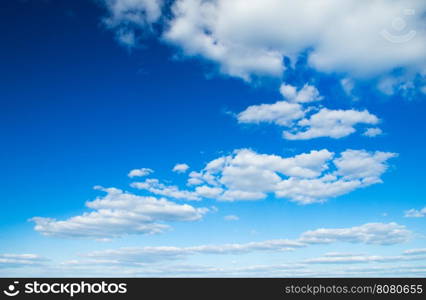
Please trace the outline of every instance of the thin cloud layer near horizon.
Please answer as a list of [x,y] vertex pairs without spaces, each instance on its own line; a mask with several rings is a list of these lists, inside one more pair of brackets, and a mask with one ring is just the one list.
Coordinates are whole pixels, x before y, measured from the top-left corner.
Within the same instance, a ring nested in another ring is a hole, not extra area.
[[0,273],[4,276],[103,276],[208,277],[212,276],[277,277],[387,277],[424,277],[426,273],[426,195],[421,187],[425,179],[424,167],[426,96],[426,2],[421,0],[390,1],[286,0],[132,0],[50,1],[35,0],[5,3],[1,13],[4,42],[2,58],[2,134],[1,162],[6,171],[1,178],[5,185],[0,216]]

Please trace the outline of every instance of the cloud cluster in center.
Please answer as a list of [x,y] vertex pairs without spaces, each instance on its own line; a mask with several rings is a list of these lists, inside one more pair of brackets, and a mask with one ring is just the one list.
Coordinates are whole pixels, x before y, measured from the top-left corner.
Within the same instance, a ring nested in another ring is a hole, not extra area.
[[249,149],[239,149],[229,155],[220,157],[209,162],[202,170],[190,172],[187,184],[195,188],[189,190],[180,188],[174,185],[167,185],[154,178],[149,178],[144,181],[131,183],[131,186],[138,189],[146,190],[154,194],[184,200],[200,200],[204,198],[209,198],[221,201],[258,200],[266,198],[270,194],[274,194],[278,198],[285,198],[303,204],[322,202],[328,199],[349,193],[354,190],[382,182],[381,175],[388,169],[387,160],[397,155],[395,153],[385,152],[370,152],[363,150],[347,150],[338,155],[325,149],[318,151],[313,151],[286,158],[277,155],[261,154]]
[[[322,137],[328,137],[338,139],[350,135],[356,131],[356,126],[360,124],[369,125],[375,125],[379,123],[379,118],[366,110],[360,111],[352,109],[344,110],[333,110],[326,108],[322,108],[317,105],[312,105],[306,106],[306,103],[316,102],[322,100],[319,91],[313,86],[307,84],[298,91],[295,86],[283,84],[280,89],[281,93],[285,99],[272,104],[267,104],[253,105],[238,114],[237,117],[239,123],[248,124],[271,123],[287,128],[283,133],[284,138],[290,140],[304,140]],[[371,137],[381,134],[380,128],[368,128],[363,135]]]

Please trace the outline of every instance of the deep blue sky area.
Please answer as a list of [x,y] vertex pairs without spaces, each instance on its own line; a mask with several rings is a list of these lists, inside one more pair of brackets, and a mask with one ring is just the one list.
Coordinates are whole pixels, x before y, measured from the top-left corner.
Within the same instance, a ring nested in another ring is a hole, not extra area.
[[[319,72],[307,67],[303,53],[299,58],[302,66],[290,67],[282,76],[290,84],[301,87],[306,82],[313,83],[324,97],[321,105],[333,109],[365,109],[379,117],[383,134],[371,139],[358,133],[338,139],[323,137],[309,140],[291,141],[282,138],[282,128],[271,124],[238,124],[236,115],[251,105],[270,104],[283,99],[279,92],[281,78],[259,77],[251,82],[220,73],[217,65],[200,57],[188,58],[175,46],[156,36],[156,28],[145,34],[141,45],[126,47],[118,43],[112,30],[107,29],[102,21],[108,10],[95,1],[36,0],[20,1],[5,0],[0,5],[0,164],[1,168],[0,253],[32,253],[33,247],[37,254],[54,257],[57,261],[64,259],[56,252],[40,253],[43,248],[58,249],[60,245],[67,245],[64,255],[68,259],[76,253],[126,246],[219,244],[285,238],[297,238],[302,232],[322,227],[329,228],[351,227],[373,222],[397,222],[412,230],[417,238],[410,248],[424,248],[425,218],[404,218],[404,210],[424,208],[426,193],[423,188],[425,180],[426,95],[419,92],[413,97],[405,97],[400,93],[385,95],[373,87],[378,79],[362,79],[356,89],[357,99],[345,93],[339,83],[342,72]],[[242,148],[252,149],[259,153],[273,154],[285,157],[322,149],[337,153],[350,149],[399,153],[389,161],[389,168],[381,178],[384,183],[363,188],[321,204],[303,205],[270,196],[265,200],[244,202],[219,202],[212,200],[189,203],[196,207],[215,206],[218,211],[207,215],[199,224],[175,223],[174,230],[163,235],[131,236],[110,244],[46,237],[33,230],[34,224],[28,219],[38,216],[64,220],[88,211],[83,204],[103,194],[91,188],[97,185],[135,191],[128,185],[133,181],[126,176],[134,168],[152,168],[154,177],[185,188],[186,177],[170,171],[176,163],[188,163],[193,170],[201,170],[209,161]],[[380,254],[397,255],[408,247],[396,246],[394,253],[387,248],[371,247]],[[318,246],[317,250],[306,250],[306,254],[313,256],[333,251],[332,247]],[[224,221],[224,215],[237,215],[241,219],[233,223]],[[281,257],[266,259],[267,263],[281,262]],[[350,251],[351,245],[342,245],[341,252]],[[367,246],[359,246],[359,251],[366,253]],[[217,263],[225,263],[225,257],[218,257]],[[198,258],[197,263],[208,261]]]

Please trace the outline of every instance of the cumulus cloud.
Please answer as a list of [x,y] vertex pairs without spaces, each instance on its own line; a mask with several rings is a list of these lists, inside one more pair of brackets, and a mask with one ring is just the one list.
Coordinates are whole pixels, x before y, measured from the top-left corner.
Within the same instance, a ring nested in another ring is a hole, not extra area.
[[[282,239],[246,243],[238,244],[240,243],[217,245],[205,245],[186,247],[161,246],[157,247],[136,247],[97,251],[87,254],[88,257],[95,259],[120,261],[122,263],[135,263],[140,264],[171,260],[183,259],[189,256],[202,254],[215,255],[225,255],[246,254],[255,252],[270,251],[274,252],[289,251],[310,245],[321,244],[328,244],[340,242],[365,244],[384,245],[388,245],[402,243],[408,240],[411,236],[411,232],[405,228],[405,226],[394,223],[370,223],[349,228],[332,229],[319,229],[302,233],[298,239],[294,240]],[[340,261],[363,260],[359,254],[357,259],[349,258],[353,255],[333,255],[328,258],[329,262],[333,261],[336,262]],[[370,257],[370,260],[379,259],[376,257]]]
[[[393,1],[375,0],[367,3],[351,0],[344,3],[338,0],[311,0],[300,2],[292,0],[233,0],[178,0],[174,1],[152,0],[102,0],[108,11],[108,16],[103,20],[107,27],[115,31],[118,40],[127,45],[132,46],[146,34],[153,31],[152,24],[157,23],[162,40],[176,46],[185,56],[200,57],[217,64],[221,73],[242,78],[247,81],[256,76],[273,76],[280,77],[285,69],[284,58],[289,58],[293,65],[301,54],[308,53],[308,62],[311,67],[324,72],[336,72],[349,74],[353,77],[366,77],[389,73],[393,70],[405,68],[409,73],[421,73],[425,71],[424,53],[426,53],[426,33],[423,25],[426,6],[423,0],[397,0]],[[166,4],[171,8],[163,9]],[[402,24],[402,28],[396,24]]]
[[231,155],[222,156],[209,162],[202,170],[189,173],[188,186],[193,187],[189,190],[163,184],[157,179],[148,179],[143,182],[135,182],[130,185],[136,188],[143,189],[155,194],[186,200],[200,200],[204,197],[221,201],[247,201],[264,199],[271,194],[278,198],[285,198],[303,204],[325,201],[330,198],[336,197],[373,184],[382,183],[381,176],[388,168],[387,160],[397,155],[395,153],[385,152],[370,152],[363,150],[347,150],[338,155],[325,149],[288,157],[269,154],[261,154],[249,149],[235,150]]
[[140,169],[135,169],[131,170],[128,174],[128,177],[132,178],[135,177],[142,177],[147,176],[152,173],[155,172],[151,169],[147,168],[142,168]]
[[[294,86],[282,84],[280,91],[286,100],[280,101],[273,104],[263,104],[250,106],[236,116],[239,123],[257,124],[262,123],[272,123],[287,128],[283,132],[283,138],[290,140],[305,140],[323,137],[328,137],[336,139],[348,136],[356,131],[356,127],[361,124],[368,125],[375,125],[379,123],[379,118],[366,110],[360,111],[352,109],[344,110],[333,110],[326,108],[321,108],[317,105],[304,105],[307,103],[318,101],[322,99],[317,89],[313,86],[306,84],[303,88],[298,91]],[[381,129],[377,128],[369,128],[364,133],[365,136],[373,137],[382,133]]]
[[357,150],[347,150],[338,158],[334,162],[337,168],[336,174],[341,176],[347,180],[361,180],[362,183],[367,185],[377,183],[382,183],[380,177],[387,169],[386,161],[398,155],[393,153],[377,151],[373,153]]
[[[426,37],[423,21],[426,4],[420,0],[388,1],[376,0],[366,3],[353,0],[343,3],[337,0],[312,0],[300,2],[289,0],[255,0],[248,2],[244,0],[227,1],[223,0],[204,1],[200,0],[177,0],[173,5],[173,15],[164,34],[166,40],[182,49],[186,55],[199,56],[218,63],[222,72],[234,76],[242,77],[247,80],[253,75],[262,75],[279,76],[284,69],[283,58],[288,57],[294,62],[305,50],[310,49],[308,60],[310,65],[320,71],[333,72],[333,71],[350,73],[354,76],[370,76],[390,71],[397,68],[409,68],[415,73],[425,69],[424,56],[426,49]],[[398,32],[392,26],[392,22],[398,18],[404,18],[407,23],[407,31],[416,30],[415,36],[403,43],[395,43],[390,37],[405,37],[405,32]],[[403,14],[408,7],[416,12],[409,16]]]
[[185,173],[189,168],[189,166],[188,165],[183,163],[184,164],[176,164],[172,170],[174,172],[181,173]]
[[196,194],[201,197],[212,199],[214,199],[223,193],[223,189],[219,187],[212,187],[205,185],[201,186],[197,186],[195,189],[195,194]]
[[328,137],[338,139],[349,135],[355,132],[357,130],[353,127],[358,124],[376,124],[380,121],[376,116],[370,113],[366,110],[362,111],[352,110],[332,110],[325,108],[307,118],[301,120],[297,123],[298,127],[293,128],[293,132],[289,131],[284,131],[283,135],[286,139],[293,140],[303,140],[321,137]]
[[412,209],[405,211],[405,215],[404,216],[408,218],[422,218],[426,216],[426,207],[423,208],[418,210],[416,209]]
[[358,243],[377,245],[389,245],[406,242],[410,239],[411,233],[404,225],[400,225],[396,223],[368,223],[363,225],[349,228],[329,229],[324,229],[324,228],[306,232],[301,235],[300,241],[313,244],[318,243],[320,244],[325,243],[341,242]]
[[288,101],[279,101],[273,104],[265,104],[249,106],[247,109],[237,115],[238,123],[253,123],[257,124],[263,122],[269,123],[273,123],[282,126],[291,126],[295,120],[301,119],[305,116],[305,112],[300,104],[287,102]]
[[47,259],[35,254],[0,254],[0,269],[7,268],[14,268],[21,267],[36,266],[38,267],[46,263]]
[[288,84],[282,84],[280,87],[280,92],[282,96],[286,99],[291,102],[306,103],[318,101],[321,101],[323,98],[316,87],[308,84],[306,84],[299,90],[296,89],[296,87]]
[[160,233],[170,228],[170,226],[160,222],[174,222],[179,221],[188,222],[201,220],[203,215],[208,212],[208,208],[196,208],[187,204],[177,204],[162,198],[158,199],[154,197],[145,197],[136,195],[114,188],[106,188],[97,187],[108,194],[105,196],[86,203],[87,207],[94,210],[62,221],[50,218],[39,217],[35,217],[30,220],[36,223],[34,229],[44,235],[57,237],[74,238],[92,238],[96,239],[120,237],[129,234],[151,234]]

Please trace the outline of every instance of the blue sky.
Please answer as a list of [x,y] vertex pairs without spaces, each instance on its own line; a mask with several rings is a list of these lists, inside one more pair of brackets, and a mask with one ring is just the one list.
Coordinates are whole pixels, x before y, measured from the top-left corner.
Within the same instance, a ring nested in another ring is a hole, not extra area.
[[[0,217],[0,275],[10,276],[425,276],[426,270],[424,167],[426,95],[425,4],[421,1],[373,1],[368,5],[349,0],[343,8],[336,0],[319,12],[312,1],[301,4],[294,1],[247,1],[142,0],[56,1],[32,0],[2,3],[1,18],[2,43],[0,64],[1,138],[2,191]],[[357,10],[350,18],[347,6]],[[304,16],[295,23],[292,15]],[[354,27],[352,19],[363,25]]]

